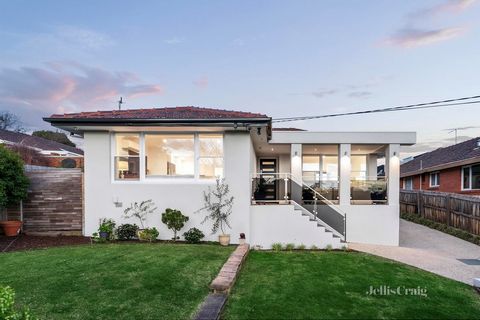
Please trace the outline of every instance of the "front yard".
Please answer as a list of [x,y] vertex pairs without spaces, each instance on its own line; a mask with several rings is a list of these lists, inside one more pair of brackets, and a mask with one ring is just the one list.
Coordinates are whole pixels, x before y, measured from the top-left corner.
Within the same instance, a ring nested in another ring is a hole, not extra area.
[[9,285],[16,291],[18,304],[28,306],[34,315],[45,319],[186,319],[191,316],[209,291],[208,285],[215,276],[234,248],[214,245],[156,244],[105,244],[55,248],[0,254],[0,285]]
[[[480,297],[470,286],[405,265],[366,254],[350,252],[265,252],[251,251],[230,297],[224,315],[225,319],[368,319],[376,318],[389,319],[465,319],[480,318]],[[371,285],[375,290],[383,286],[385,292],[386,286],[393,290],[399,289],[400,294],[378,295],[369,295]],[[415,295],[407,289],[417,289],[418,293],[426,292],[426,296]]]

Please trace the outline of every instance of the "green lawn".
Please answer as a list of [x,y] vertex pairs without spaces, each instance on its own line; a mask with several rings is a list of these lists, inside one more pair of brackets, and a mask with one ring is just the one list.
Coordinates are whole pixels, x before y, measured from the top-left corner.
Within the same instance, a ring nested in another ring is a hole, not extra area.
[[186,319],[191,316],[209,291],[208,285],[215,276],[234,248],[211,245],[134,244],[104,244],[56,248],[0,254],[0,285],[9,285],[16,290],[18,304],[30,307],[33,314],[43,319]]
[[[366,254],[350,252],[264,252],[252,251],[249,255],[230,297],[223,316],[226,319],[322,319],[356,318],[369,319],[373,318],[396,319],[439,319],[480,318],[480,296],[469,286],[418,269]],[[401,295],[375,296],[366,294],[371,286],[378,287],[384,285],[395,289],[400,286],[408,288],[427,287],[427,297]]]

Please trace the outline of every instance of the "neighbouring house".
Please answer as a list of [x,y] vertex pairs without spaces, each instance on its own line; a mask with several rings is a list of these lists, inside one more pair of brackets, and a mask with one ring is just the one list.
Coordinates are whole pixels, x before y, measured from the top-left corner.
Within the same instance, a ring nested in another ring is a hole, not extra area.
[[480,195],[480,137],[422,154],[401,165],[401,179],[400,184],[402,189],[409,190],[425,190],[454,193],[476,195]]
[[78,168],[83,167],[83,150],[50,140],[35,136],[33,136],[23,133],[5,130],[0,129],[0,143],[19,153],[22,158],[27,165],[35,165],[51,167]]
[[[185,229],[196,227],[209,234],[210,225],[201,223],[205,214],[194,212],[203,206],[203,192],[215,184],[215,177],[224,177],[235,199],[230,221],[232,242],[236,244],[239,233],[245,233],[249,244],[268,248],[275,242],[302,244],[307,245],[342,247],[345,241],[397,245],[399,241],[399,153],[401,145],[413,145],[416,139],[415,132],[314,132],[291,129],[272,129],[272,119],[263,114],[192,107],[146,109],[56,114],[44,119],[54,126],[84,136],[85,166],[84,170],[85,200],[84,235],[90,235],[97,230],[99,219],[105,217],[113,218],[117,223],[136,222],[122,218],[123,212],[132,202],[153,199],[161,212],[166,208],[177,208],[190,217]],[[157,227],[163,240],[172,236],[156,214],[149,217],[148,225]],[[382,176],[377,175],[377,167],[383,164],[385,169]],[[217,235],[208,235],[206,240],[216,240]]]

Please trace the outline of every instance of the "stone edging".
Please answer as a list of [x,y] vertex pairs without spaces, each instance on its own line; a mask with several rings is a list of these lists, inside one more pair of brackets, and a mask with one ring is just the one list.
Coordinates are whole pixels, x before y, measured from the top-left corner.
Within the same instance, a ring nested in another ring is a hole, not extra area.
[[211,292],[206,298],[200,307],[199,310],[194,317],[195,320],[214,320],[219,319],[220,315],[227,300],[230,291],[234,284],[242,264],[246,257],[249,251],[249,244],[238,245],[227,261],[223,266],[217,276],[210,285]]

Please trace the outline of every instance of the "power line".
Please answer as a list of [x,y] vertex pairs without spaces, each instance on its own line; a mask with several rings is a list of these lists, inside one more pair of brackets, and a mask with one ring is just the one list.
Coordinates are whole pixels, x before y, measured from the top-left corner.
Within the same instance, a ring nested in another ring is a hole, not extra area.
[[[411,110],[431,108],[445,107],[450,106],[456,106],[480,103],[480,101],[466,101],[464,100],[479,99],[480,95],[474,96],[466,97],[444,100],[435,101],[426,103],[421,103],[408,105],[377,109],[360,111],[341,113],[320,115],[314,116],[306,116],[294,117],[280,118],[272,119],[272,122],[281,122],[298,121],[325,118],[354,115],[376,113],[389,112]],[[457,102],[459,101],[465,101],[463,102]]]

